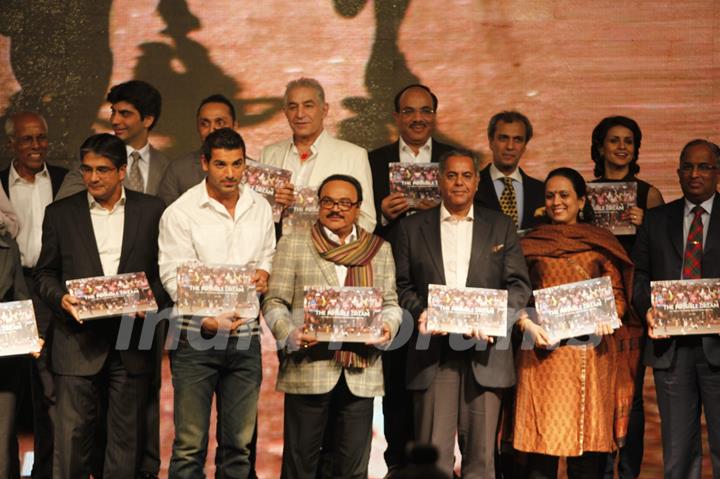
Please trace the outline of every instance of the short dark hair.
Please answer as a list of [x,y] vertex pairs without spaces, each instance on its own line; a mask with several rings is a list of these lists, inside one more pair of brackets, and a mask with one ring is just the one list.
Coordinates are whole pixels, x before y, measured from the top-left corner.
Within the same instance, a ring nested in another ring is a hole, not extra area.
[[716,144],[710,141],[703,139],[698,138],[691,141],[686,144],[681,151],[679,160],[681,164],[685,159],[688,150],[693,147],[698,146],[704,146],[708,147],[715,158],[716,164],[720,166],[720,147]]
[[605,176],[605,169],[604,158],[601,152],[605,139],[609,130],[616,126],[621,126],[631,130],[633,135],[634,147],[634,152],[633,157],[629,165],[629,171],[631,175],[635,175],[641,170],[637,163],[642,140],[642,133],[640,127],[633,119],[623,116],[607,117],[600,121],[594,129],[592,133],[591,158],[595,164],[594,169],[594,175],[597,179]]
[[433,110],[437,111],[438,105],[438,100],[435,94],[431,91],[429,87],[421,84],[410,84],[398,92],[394,98],[394,111],[399,114],[400,108],[400,100],[402,95],[408,90],[412,88],[419,88],[425,90],[431,97]]
[[231,128],[221,128],[209,134],[205,139],[202,146],[202,153],[205,160],[209,162],[212,156],[212,149],[218,149],[229,150],[242,149],[244,157],[246,149],[245,143],[241,135]]
[[587,195],[587,190],[586,183],[582,175],[577,170],[567,167],[561,167],[551,171],[547,176],[544,182],[545,188],[551,178],[558,176],[564,177],[570,181],[578,198],[585,197],[585,203],[582,211],[582,217],[578,216],[577,222],[591,223],[594,219],[594,212]]
[[528,143],[533,136],[533,128],[529,119],[523,114],[517,111],[503,111],[496,114],[490,119],[487,130],[488,137],[489,141],[493,139],[497,128],[497,124],[500,120],[505,123],[521,122],[524,124],[525,132],[525,142]]
[[134,106],[138,111],[142,119],[148,116],[153,116],[153,121],[148,130],[152,130],[157,123],[160,117],[162,103],[162,99],[158,90],[148,83],[140,80],[132,80],[127,82],[118,84],[112,87],[109,92],[106,99],[112,104],[123,101],[127,102]]
[[480,169],[480,160],[479,156],[470,150],[457,148],[458,149],[452,149],[446,152],[441,155],[438,161],[439,165],[439,170],[440,174],[444,173],[446,169],[446,164],[448,159],[453,156],[466,157],[471,159],[473,163],[473,167],[475,172],[479,175]]
[[114,135],[106,133],[91,135],[81,145],[79,153],[81,163],[87,153],[92,153],[104,157],[110,160],[113,164],[118,169],[127,164],[127,151],[125,143],[121,139]]
[[323,180],[318,188],[317,195],[318,193],[318,199],[320,199],[320,194],[324,186],[328,183],[332,181],[343,181],[351,184],[355,189],[357,194],[358,202],[363,202],[363,196],[362,187],[359,181],[355,178],[351,176],[342,174],[334,174],[329,176]]
[[214,94],[209,96],[202,100],[196,112],[196,117],[198,116],[203,106],[209,103],[218,103],[223,104],[228,107],[233,121],[234,123],[236,120],[236,113],[235,108],[231,101],[228,98],[221,94]]

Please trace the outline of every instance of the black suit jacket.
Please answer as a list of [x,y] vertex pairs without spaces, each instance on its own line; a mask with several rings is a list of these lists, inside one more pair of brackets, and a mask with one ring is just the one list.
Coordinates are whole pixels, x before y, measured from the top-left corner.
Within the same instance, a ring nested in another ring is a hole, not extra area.
[[[47,167],[51,182],[52,194],[53,198],[55,198],[65,177],[68,172],[65,168],[54,166],[47,164]],[[9,185],[9,175],[10,167],[0,171],[0,182],[11,201]]]
[[[395,231],[397,227],[398,221],[406,215],[405,213],[385,226],[382,225],[382,214],[381,203],[384,198],[388,196],[390,192],[389,183],[389,162],[400,162],[399,140],[393,143],[383,146],[372,151],[368,154],[371,169],[376,216],[376,224],[375,233],[390,242],[392,242]],[[441,143],[432,139],[431,156],[431,162],[438,162],[440,157],[445,153],[453,149],[453,146]]]
[[[115,347],[121,318],[90,320],[79,324],[61,308],[61,299],[67,292],[65,280],[99,276],[104,275],[92,225],[86,190],[78,193],[53,203],[47,207],[43,225],[43,242],[40,256],[34,274],[38,294],[55,313],[54,335],[51,349],[53,371],[58,374],[84,376],[97,374],[101,369],[109,352]],[[160,199],[126,189],[126,198],[122,246],[118,274],[145,271],[160,309],[169,302],[159,280],[158,265],[158,225],[165,205]],[[129,349],[120,353],[124,365],[131,374],[149,373],[154,369],[153,350],[138,351],[138,340],[144,323],[140,320],[135,320]]]
[[[520,173],[523,183],[523,219],[519,229],[529,229],[541,223],[542,219],[534,216],[536,210],[544,205],[544,183],[534,178],[529,176],[520,168]],[[481,206],[500,212],[502,211],[493,183],[490,172],[490,164],[480,172],[480,182],[475,198],[475,202]]]
[[[511,219],[500,213],[475,206],[470,264],[466,286],[508,290],[508,335],[482,350],[474,350],[471,354],[474,377],[478,384],[488,387],[509,387],[515,383],[515,373],[510,335],[515,318],[514,312],[525,307],[532,292],[525,260],[514,225]],[[419,316],[427,307],[428,284],[445,284],[441,243],[440,206],[405,218],[399,224],[396,244],[393,249],[396,263],[396,279],[400,306],[411,313],[416,323]],[[418,337],[416,327],[408,349],[407,368],[407,388],[414,390],[422,390],[429,387],[434,377],[444,349],[448,347],[449,336],[431,336],[426,350],[419,349],[416,344],[427,340],[428,336]]]
[[[639,227],[632,253],[632,258],[635,263],[634,296],[633,303],[637,311],[643,318],[651,305],[651,281],[681,279],[685,238],[683,238],[683,215],[685,200],[681,199],[646,211],[642,225]],[[702,260],[703,278],[720,278],[720,194],[716,193],[713,203]],[[664,369],[671,367],[675,354],[676,342],[674,338],[657,340],[647,339],[644,357],[645,365],[655,368]],[[720,337],[716,334],[702,335],[703,349],[708,362],[715,366],[720,366]]]

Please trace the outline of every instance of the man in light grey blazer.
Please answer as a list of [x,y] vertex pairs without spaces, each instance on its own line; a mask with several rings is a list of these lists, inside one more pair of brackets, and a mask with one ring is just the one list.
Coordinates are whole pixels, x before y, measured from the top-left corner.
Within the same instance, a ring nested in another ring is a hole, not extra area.
[[[124,185],[128,189],[152,195],[157,195],[159,186],[169,164],[168,158],[148,142],[149,134],[159,119],[161,111],[161,95],[151,84],[138,80],[133,80],[113,86],[107,96],[107,101],[111,103],[110,121],[115,135],[125,142],[128,155],[127,174]],[[73,170],[66,175],[56,199],[60,199],[86,189],[79,170]]]
[[[275,265],[263,306],[264,316],[274,336],[284,347],[276,388],[285,392],[284,442],[282,478],[315,479],[325,434],[332,434],[332,477],[366,478],[372,429],[373,397],[384,394],[381,352],[376,346],[390,341],[399,328],[401,315],[397,302],[393,259],[389,244],[356,225],[363,199],[363,190],[356,179],[346,175],[331,175],[320,186],[319,195],[320,209],[318,221],[309,232],[291,234],[281,238],[277,248]],[[340,351],[331,347],[334,343],[319,343],[313,334],[304,332],[304,286],[337,287],[342,286],[368,286],[379,288],[382,293],[382,337],[370,343],[343,343]]]
[[292,183],[283,188],[279,188],[276,194],[276,201],[285,206],[290,206],[294,202],[293,191],[303,187],[316,187],[327,177],[333,174],[345,174],[356,178],[362,186],[365,198],[362,204],[359,225],[371,233],[374,229],[376,218],[373,196],[372,177],[366,150],[354,144],[334,138],[324,130],[324,122],[329,108],[323,88],[317,80],[310,78],[301,78],[292,81],[287,85],[284,97],[284,112],[293,133],[292,137],[265,147],[261,153],[259,162],[293,171]]

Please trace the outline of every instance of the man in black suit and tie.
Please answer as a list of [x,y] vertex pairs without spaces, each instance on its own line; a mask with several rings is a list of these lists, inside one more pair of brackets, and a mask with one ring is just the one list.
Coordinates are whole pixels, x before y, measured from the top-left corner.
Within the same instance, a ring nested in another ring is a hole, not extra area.
[[479,188],[475,198],[479,205],[505,214],[511,217],[519,229],[528,229],[537,225],[542,215],[538,214],[538,209],[544,206],[544,183],[527,175],[518,165],[527,145],[533,136],[533,128],[528,118],[521,113],[514,111],[504,111],[492,116],[488,126],[488,138],[493,157],[492,163],[481,171]]
[[[88,189],[47,206],[43,227],[43,245],[35,270],[36,288],[55,316],[51,363],[55,378],[57,403],[54,443],[54,479],[86,478],[90,475],[98,420],[106,420],[99,411],[100,403],[107,402],[107,444],[104,455],[104,478],[135,478],[139,469],[145,418],[144,408],[150,377],[154,369],[156,351],[139,347],[138,342],[143,323],[142,314],[135,318],[128,349],[115,349],[121,322],[120,317],[80,322],[76,310],[78,299],[68,293],[65,282],[74,279],[144,271],[161,308],[168,302],[158,276],[158,225],[164,206],[161,200],[123,188],[127,155],[124,143],[114,135],[100,134],[87,138],[80,150],[82,177]],[[148,319],[145,326],[155,324]]]
[[666,479],[699,479],[701,475],[702,451],[700,421],[701,405],[705,414],[714,477],[720,477],[720,337],[716,334],[708,334],[673,337],[660,337],[653,332],[654,312],[651,306],[651,281],[711,278],[720,278],[720,197],[716,191],[720,171],[720,148],[709,141],[698,139],[688,143],[681,152],[678,175],[684,197],[646,212],[644,220],[638,231],[632,254],[636,266],[634,286],[634,305],[638,313],[646,316],[650,340],[645,344],[644,363],[653,368],[662,431],[664,474]]
[[[431,443],[439,449],[439,467],[451,476],[453,471],[455,434],[459,437],[463,477],[494,477],[494,455],[502,392],[516,383],[510,335],[516,312],[525,306],[532,292],[525,261],[514,224],[503,214],[472,204],[479,182],[479,160],[469,151],[449,151],[440,160],[439,186],[442,205],[402,219],[394,249],[398,293],[401,307],[410,312],[418,325],[409,345],[407,365],[407,388],[413,391],[416,441],[423,443]],[[482,331],[468,331],[466,335],[448,334],[441,331],[427,331],[428,284],[436,284],[454,287],[476,287],[508,290],[508,323],[506,336],[502,338],[487,337]]]
[[[41,115],[33,112],[19,112],[8,116],[5,126],[9,147],[14,157],[10,166],[0,172],[0,182],[7,193],[20,221],[20,229],[16,239],[19,247],[24,278],[32,299],[39,335],[49,344],[51,340],[51,330],[52,314],[34,290],[33,269],[40,253],[42,234],[42,225],[45,207],[53,201],[67,172],[64,168],[49,165],[45,162],[49,145],[47,123]],[[52,477],[53,425],[55,398],[53,377],[48,364],[48,348],[44,348],[38,358],[32,361],[30,378],[32,391],[34,448],[33,478],[39,479]]]
[[[394,162],[416,163],[437,161],[451,146],[438,142],[431,137],[434,131],[438,104],[437,98],[426,85],[412,84],[399,91],[394,100],[394,115],[400,136],[397,141],[369,152],[377,220],[375,233],[392,243],[400,219],[406,216],[410,208],[407,199],[400,193],[390,193],[389,178],[389,163]],[[407,444],[414,439],[413,426],[412,396],[405,386],[405,376],[407,349],[406,339],[401,336],[397,340],[403,344],[394,345],[383,355],[383,368],[385,387],[383,402],[384,432],[388,446],[384,454],[386,463],[390,471],[406,465],[405,453]],[[426,209],[436,205],[430,202],[423,202],[418,209]]]

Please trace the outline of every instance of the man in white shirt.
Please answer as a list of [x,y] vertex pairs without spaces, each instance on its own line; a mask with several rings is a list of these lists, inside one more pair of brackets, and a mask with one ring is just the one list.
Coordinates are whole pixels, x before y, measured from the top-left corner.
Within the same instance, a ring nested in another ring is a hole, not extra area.
[[324,130],[324,122],[329,108],[323,88],[317,80],[310,78],[302,78],[292,81],[287,85],[284,97],[284,112],[293,133],[291,138],[267,146],[261,151],[260,162],[292,171],[292,182],[276,191],[276,201],[287,207],[294,202],[293,190],[305,187],[317,187],[327,177],[333,174],[345,174],[356,178],[361,184],[366,196],[362,206],[359,224],[368,231],[374,231],[376,218],[374,203],[372,196],[372,178],[367,153],[363,148],[345,141],[334,138]]
[[[203,477],[213,393],[217,393],[219,430],[218,475],[225,477],[247,477],[251,469],[249,454],[257,413],[257,405],[261,376],[261,356],[257,318],[240,317],[237,312],[224,312],[214,317],[182,318],[177,349],[171,352],[171,364],[174,390],[174,411],[175,437],[169,475],[175,479]],[[160,254],[159,263],[162,282],[173,300],[177,300],[177,267],[184,262],[197,261],[206,264],[240,265],[255,262],[256,272],[254,278],[257,292],[262,294],[266,291],[275,245],[274,225],[270,206],[264,198],[240,183],[245,164],[245,145],[239,134],[228,127],[207,135],[202,148],[202,166],[207,175],[204,181],[190,189],[168,208],[161,220],[159,242]],[[214,347],[207,349],[207,339],[213,340]]]
[[[155,368],[156,350],[140,347],[138,334],[133,334],[126,348],[117,348],[121,317],[80,321],[76,311],[78,299],[68,293],[66,280],[144,271],[161,310],[168,302],[159,279],[157,248],[158,226],[164,206],[161,200],[123,188],[126,166],[126,146],[118,137],[108,134],[90,136],[80,148],[81,170],[87,189],[47,206],[43,223],[42,248],[35,269],[34,277],[39,295],[54,313],[53,334],[50,350],[57,396],[54,439],[53,478],[58,479],[74,479],[90,475],[98,449],[103,450],[103,477],[136,478],[145,435],[144,414],[151,375]],[[152,322],[143,320],[145,314],[138,314],[131,325],[133,332],[151,328]],[[107,445],[103,447],[105,433],[96,427],[107,423]],[[99,406],[107,400],[107,412]]]
[[[515,378],[512,350],[509,339],[514,317],[510,312],[525,307],[531,291],[525,259],[521,250],[515,226],[506,215],[472,204],[479,180],[479,162],[472,152],[453,150],[442,156],[439,162],[439,185],[442,201],[441,206],[420,212],[401,221],[393,248],[397,271],[397,284],[400,306],[411,313],[417,324],[417,330],[410,339],[407,362],[407,388],[413,392],[416,441],[423,443],[431,443],[439,449],[439,466],[448,476],[453,472],[455,435],[459,435],[463,477],[495,477],[494,455],[502,392],[514,384]],[[504,289],[508,291],[508,330],[505,338],[488,337],[481,331],[468,331],[465,337],[427,329],[428,284],[442,284],[454,287]]]
[[[127,154],[127,173],[124,186],[129,189],[157,196],[159,186],[169,164],[168,158],[149,143],[149,134],[160,118],[162,100],[158,89],[145,82],[138,79],[112,86],[106,98],[111,104],[110,122],[114,133],[125,142]],[[81,174],[77,171],[72,171],[67,175],[58,195],[59,199],[85,189]]]
[[[67,172],[64,168],[49,165],[45,162],[49,145],[47,124],[42,116],[33,112],[19,112],[8,116],[5,127],[9,145],[14,157],[10,166],[0,172],[0,180],[18,216],[20,227],[16,240],[21,254],[21,262],[26,283],[30,292],[40,337],[50,344],[52,313],[36,293],[33,277],[33,270],[40,253],[42,236],[42,224],[46,206],[52,202]],[[32,362],[31,372],[33,411],[34,452],[33,475],[37,478],[52,478],[52,422],[55,402],[54,383],[48,362],[48,349],[44,348],[40,356]]]

